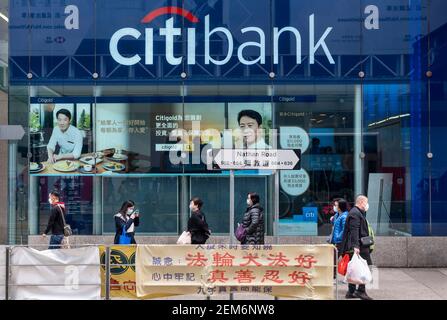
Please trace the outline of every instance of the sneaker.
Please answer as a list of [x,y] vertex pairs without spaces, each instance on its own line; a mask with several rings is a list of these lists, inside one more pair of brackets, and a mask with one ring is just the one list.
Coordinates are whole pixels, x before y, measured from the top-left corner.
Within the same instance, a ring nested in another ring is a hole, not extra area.
[[345,296],[346,299],[354,299],[358,297],[355,295],[355,294],[348,291]]
[[367,292],[363,292],[357,291],[353,294],[356,297],[361,299],[362,300],[373,300],[373,298],[372,298],[365,293]]

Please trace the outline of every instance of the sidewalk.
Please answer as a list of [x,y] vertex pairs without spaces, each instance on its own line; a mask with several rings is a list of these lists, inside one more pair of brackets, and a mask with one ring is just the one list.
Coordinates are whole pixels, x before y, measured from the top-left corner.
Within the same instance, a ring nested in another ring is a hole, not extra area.
[[[376,288],[368,290],[368,294],[373,298],[377,300],[447,300],[447,268],[443,269],[425,269],[387,268],[379,268],[379,284],[375,286]],[[274,297],[262,294],[257,295],[251,294],[234,294],[234,300],[273,300]],[[202,300],[207,298],[196,295],[186,295],[177,297],[159,298],[163,300]],[[339,284],[339,300],[345,300],[345,295],[347,288],[347,284]],[[214,295],[210,300],[229,300],[229,294],[224,295]]]
[[[447,269],[429,269],[423,268],[401,269],[393,269],[381,268],[379,271],[379,288],[374,290],[369,290],[369,295],[374,298],[380,300],[447,300]],[[345,290],[341,298],[344,299]]]

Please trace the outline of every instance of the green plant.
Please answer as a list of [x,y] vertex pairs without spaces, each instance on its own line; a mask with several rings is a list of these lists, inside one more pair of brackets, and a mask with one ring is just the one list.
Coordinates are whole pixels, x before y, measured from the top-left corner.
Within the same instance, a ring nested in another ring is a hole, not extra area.
[[30,114],[30,129],[37,131],[37,130],[41,129],[40,118],[39,113],[37,110],[33,110]]
[[88,114],[86,114],[85,110],[83,110],[80,117],[78,125],[79,130],[80,129],[89,130],[90,128],[91,120],[91,116]]
[[91,123],[91,117],[88,113],[85,117],[84,126],[85,129],[90,129]]

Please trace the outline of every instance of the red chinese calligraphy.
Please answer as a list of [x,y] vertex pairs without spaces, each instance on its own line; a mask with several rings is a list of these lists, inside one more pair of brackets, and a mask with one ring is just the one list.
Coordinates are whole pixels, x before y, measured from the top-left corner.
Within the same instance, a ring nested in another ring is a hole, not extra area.
[[187,261],[191,261],[186,265],[189,266],[196,266],[201,267],[206,266],[206,261],[208,261],[208,260],[204,255],[199,252],[197,252],[196,255],[188,254],[186,258]]
[[242,270],[236,271],[236,277],[234,277],[238,282],[239,283],[252,283],[252,281],[257,277],[253,276],[253,271],[251,271],[247,269],[248,270]]
[[119,291],[121,290],[120,283],[120,282],[115,279],[111,278],[110,279],[110,290]]
[[247,266],[251,263],[252,263],[256,266],[260,266],[263,265],[255,260],[258,259],[259,259],[257,254],[248,253],[248,255],[243,257],[243,259],[247,259],[248,260],[246,263],[240,264],[241,267],[246,266]]
[[270,257],[272,257],[272,258],[268,258],[268,260],[273,261],[268,265],[271,266],[275,267],[277,266],[284,267],[282,266],[287,266],[287,262],[291,261],[285,257],[282,252],[280,252],[277,255],[273,254],[269,254]]
[[279,271],[277,270],[267,270],[261,282],[270,281],[277,283],[283,283],[284,281],[280,279],[279,278]]
[[233,259],[236,258],[227,252],[223,255],[218,254],[220,253],[215,253],[213,256],[213,265],[219,267],[229,266],[233,266]]
[[128,292],[135,292],[136,286],[136,282],[134,281],[127,281],[123,283],[124,285],[124,290]]
[[297,283],[301,285],[304,285],[308,283],[311,279],[308,274],[307,272],[300,272],[294,271],[294,272],[288,275],[291,279],[289,282],[290,283]]
[[298,257],[294,259],[298,262],[297,263],[296,267],[302,267],[306,269],[309,269],[313,267],[313,263],[314,264],[318,262],[312,255],[301,255]]
[[211,272],[210,277],[208,280],[209,282],[214,283],[217,281],[223,283],[224,283],[229,280],[225,276],[225,271],[219,270],[214,270],[212,271]]

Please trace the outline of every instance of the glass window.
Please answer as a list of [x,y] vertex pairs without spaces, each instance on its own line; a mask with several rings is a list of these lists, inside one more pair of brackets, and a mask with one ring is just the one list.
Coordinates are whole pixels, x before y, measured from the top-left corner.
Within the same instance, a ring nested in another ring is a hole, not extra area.
[[49,192],[58,191],[61,197],[60,201],[63,202],[66,210],[66,223],[71,226],[74,235],[89,235],[93,234],[93,213],[93,177],[83,177],[63,176],[61,177],[47,176],[38,178],[38,197],[35,202],[30,200],[31,203],[37,203],[38,209],[39,221],[38,230],[33,234],[41,234],[45,229],[49,220],[50,206],[48,199]]
[[141,234],[155,233],[162,234],[177,233],[178,229],[178,214],[179,210],[177,177],[104,177],[102,181],[103,194],[102,198],[103,226],[103,233],[115,233],[114,215],[118,213],[124,201],[129,200],[133,200],[140,212],[140,225],[136,231]]

